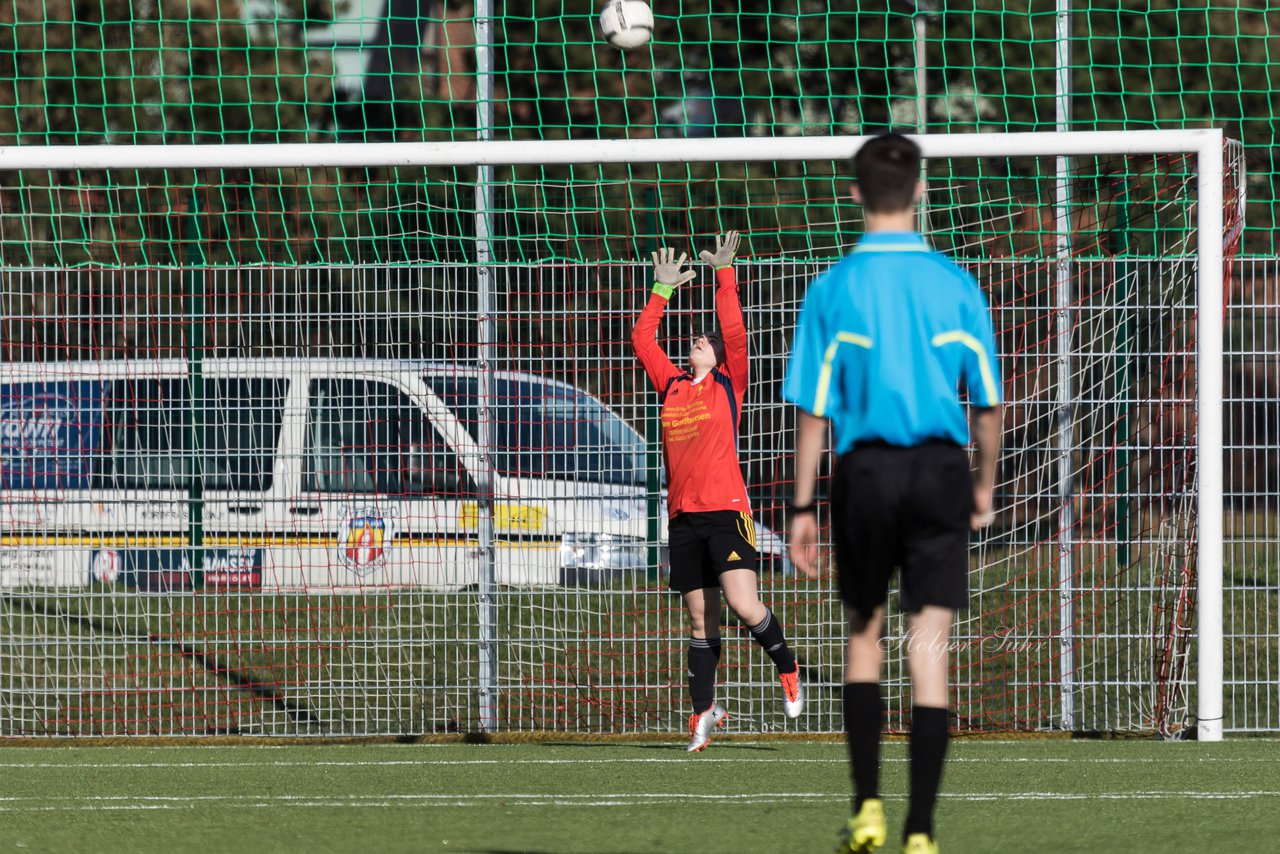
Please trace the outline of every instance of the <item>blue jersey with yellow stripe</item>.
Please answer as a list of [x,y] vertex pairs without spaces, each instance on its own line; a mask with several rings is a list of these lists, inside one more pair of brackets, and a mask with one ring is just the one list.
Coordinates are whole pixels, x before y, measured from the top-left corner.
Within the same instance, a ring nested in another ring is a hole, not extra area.
[[783,387],[783,398],[815,415],[832,419],[837,453],[844,453],[860,442],[877,441],[904,447],[940,439],[966,445],[969,429],[959,387],[964,386],[972,405],[987,407],[1001,403],[1001,382],[988,306],[974,278],[942,254],[932,250],[918,233],[910,232],[868,232],[848,256],[812,281],[803,305]]

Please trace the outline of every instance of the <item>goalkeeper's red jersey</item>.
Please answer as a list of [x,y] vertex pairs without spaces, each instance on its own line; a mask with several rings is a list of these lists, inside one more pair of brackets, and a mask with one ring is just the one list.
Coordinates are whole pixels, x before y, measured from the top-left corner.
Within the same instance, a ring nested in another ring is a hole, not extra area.
[[660,398],[663,443],[668,479],[669,514],[673,518],[681,513],[729,510],[750,513],[749,501],[740,467],[737,445],[737,436],[748,375],[747,337],[733,268],[728,267],[716,270],[716,311],[725,350],[725,362],[695,384],[691,373],[676,367],[656,341],[656,333],[668,300],[654,293],[633,328],[632,345]]

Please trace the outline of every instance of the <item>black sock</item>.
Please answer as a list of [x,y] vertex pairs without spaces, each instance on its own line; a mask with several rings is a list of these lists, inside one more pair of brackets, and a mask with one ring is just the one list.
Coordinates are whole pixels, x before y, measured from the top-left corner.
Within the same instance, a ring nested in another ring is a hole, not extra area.
[[880,740],[883,723],[884,713],[879,683],[844,683],[842,692],[844,725],[847,739],[854,793],[853,810],[856,814],[864,800],[878,798]]
[[766,608],[766,615],[760,623],[750,628],[750,632],[755,639],[774,663],[779,673],[790,673],[795,671],[797,667],[794,656],[787,645],[782,628],[770,610]]
[[948,727],[948,712],[946,708],[913,706],[910,738],[910,802],[904,829],[904,837],[916,833],[933,834],[933,816],[942,774],[949,734]]
[[721,640],[719,636],[711,638],[690,638],[688,650],[688,686],[694,713],[704,713],[714,703],[717,666],[720,658],[721,648]]

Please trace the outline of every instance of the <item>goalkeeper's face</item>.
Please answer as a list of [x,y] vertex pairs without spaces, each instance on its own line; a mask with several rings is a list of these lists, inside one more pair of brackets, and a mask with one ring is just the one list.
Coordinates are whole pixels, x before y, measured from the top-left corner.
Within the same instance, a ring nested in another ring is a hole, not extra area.
[[[716,367],[722,360],[723,344],[718,341],[715,335],[703,334],[694,339],[689,359],[691,367],[696,371],[709,371]],[[717,349],[717,344],[721,345]]]

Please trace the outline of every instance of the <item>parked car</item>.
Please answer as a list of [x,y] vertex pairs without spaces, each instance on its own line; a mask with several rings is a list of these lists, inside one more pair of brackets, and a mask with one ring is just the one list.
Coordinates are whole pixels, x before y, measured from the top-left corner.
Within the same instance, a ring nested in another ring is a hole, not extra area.
[[[182,360],[142,360],[4,365],[0,380],[0,586],[75,586],[100,582],[146,590],[243,587],[303,591],[367,590],[376,587],[461,588],[479,581],[483,556],[478,539],[480,486],[487,474],[480,443],[485,428],[492,453],[492,516],[496,582],[507,585],[599,584],[650,572],[646,444],[637,432],[594,396],[565,383],[524,372],[493,374],[488,418],[480,418],[480,372],[451,364],[373,360],[279,359],[217,359],[193,367]],[[759,525],[761,553],[780,568],[785,562],[782,540]],[[662,545],[666,539],[665,500],[659,508]]]

